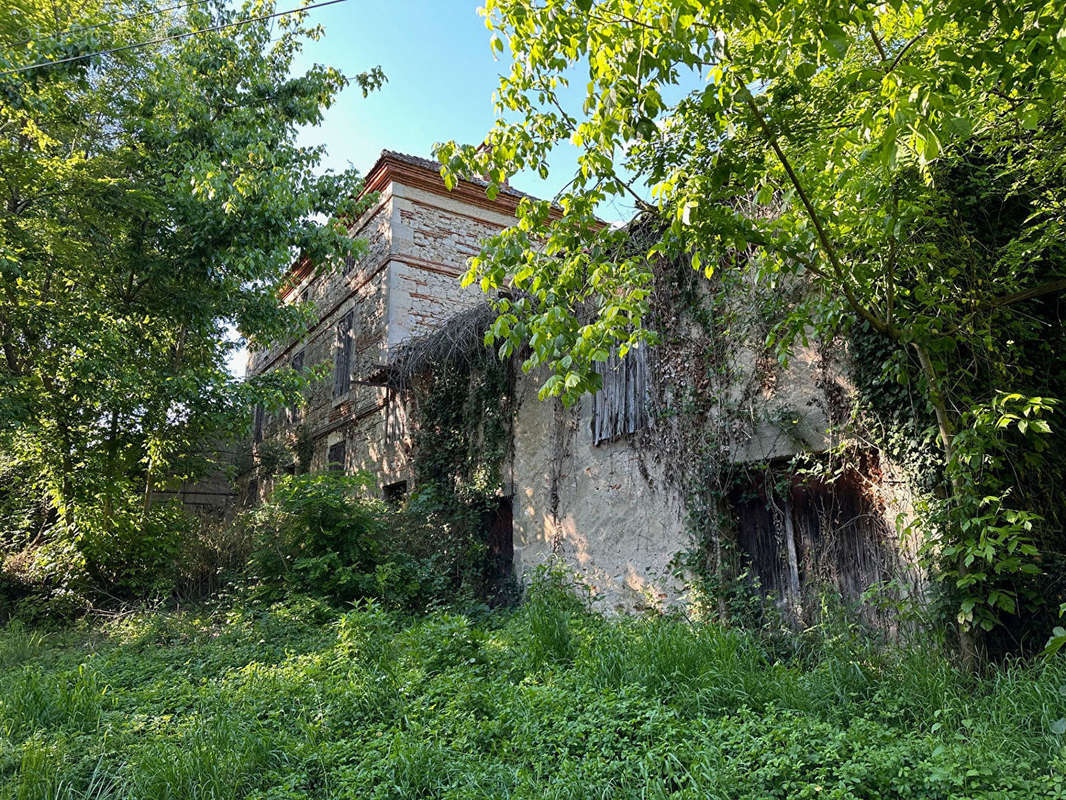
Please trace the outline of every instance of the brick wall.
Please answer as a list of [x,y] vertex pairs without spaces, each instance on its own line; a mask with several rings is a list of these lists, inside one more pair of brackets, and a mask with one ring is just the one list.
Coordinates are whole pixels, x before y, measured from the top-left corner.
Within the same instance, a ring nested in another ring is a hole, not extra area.
[[468,259],[479,251],[481,241],[515,221],[510,215],[468,205],[446,197],[440,197],[415,188],[401,185],[394,187],[393,239],[388,326],[389,346],[394,347],[408,338],[432,331],[458,312],[484,299],[477,287],[461,288],[460,277],[466,270]]

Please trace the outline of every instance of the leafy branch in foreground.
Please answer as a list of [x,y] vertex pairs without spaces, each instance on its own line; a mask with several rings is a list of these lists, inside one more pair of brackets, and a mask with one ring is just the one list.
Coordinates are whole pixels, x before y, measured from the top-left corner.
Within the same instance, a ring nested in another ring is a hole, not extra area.
[[[695,268],[749,270],[762,285],[804,288],[804,296],[770,334],[782,360],[809,335],[824,341],[861,328],[890,341],[896,352],[886,371],[904,364],[935,417],[947,490],[922,525],[956,607],[963,653],[972,658],[974,625],[990,630],[1004,617],[1039,605],[1024,573],[1040,571],[1035,540],[1061,547],[1060,497],[1018,476],[1020,464],[1041,467],[1048,482],[1064,472],[1061,458],[1040,443],[1061,433],[1049,425],[1047,398],[1065,389],[1057,299],[1066,287],[1062,98],[1066,65],[1066,6],[1057,1],[1012,3],[921,0],[874,4],[825,4],[796,0],[767,6],[726,0],[576,0],[489,0],[484,11],[496,51],[509,50],[510,70],[499,82],[498,121],[482,148],[445,142],[437,151],[446,175],[480,174],[495,187],[520,169],[545,173],[554,147],[567,141],[580,149],[578,172],[556,199],[562,214],[554,218],[547,202],[522,201],[518,226],[491,239],[466,276],[485,290],[519,289],[519,300],[503,295],[489,340],[506,354],[528,343],[527,369],[544,365],[552,372],[541,392],[570,401],[597,386],[593,362],[655,338],[647,327],[649,264],[667,255],[689,254]],[[639,186],[651,186],[664,233],[638,254],[620,245],[625,234],[599,225],[593,210],[609,197],[631,197]],[[999,427],[991,408],[1005,396],[1040,422]],[[983,463],[982,450],[995,442],[996,467]],[[570,80],[583,73],[584,91],[570,89]],[[1041,500],[1040,515],[1023,505]],[[674,103],[679,87],[695,87]]]
[[[279,303],[278,290],[295,255],[302,252],[319,264],[362,245],[346,235],[362,180],[353,172],[319,174],[322,149],[295,143],[299,126],[314,125],[350,80],[334,68],[316,65],[301,74],[290,71],[303,42],[321,36],[304,11],[267,21],[273,2],[191,4],[171,15],[143,14],[139,3],[17,1],[18,9],[0,25],[0,72],[77,53],[95,53],[112,44],[248,21],[135,51],[117,52],[0,77],[0,173],[5,197],[0,214],[0,469],[21,482],[0,490],[0,506],[36,505],[45,509],[30,528],[5,531],[2,550],[32,549],[51,537],[73,541],[85,559],[125,527],[146,525],[152,493],[168,481],[194,478],[211,466],[207,455],[244,426],[255,402],[292,403],[302,378],[294,374],[237,382],[226,370],[226,360],[240,345],[237,335],[263,343],[293,334],[306,322],[303,308]],[[384,77],[376,69],[354,78],[365,93],[379,86]]]

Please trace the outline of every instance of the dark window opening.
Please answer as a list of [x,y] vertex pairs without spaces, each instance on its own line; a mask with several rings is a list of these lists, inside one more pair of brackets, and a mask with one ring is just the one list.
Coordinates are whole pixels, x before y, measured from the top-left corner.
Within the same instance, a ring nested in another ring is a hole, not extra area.
[[255,478],[251,478],[248,483],[246,492],[245,505],[248,506],[254,506],[258,504],[259,496],[259,481]]
[[402,504],[407,494],[407,481],[399,481],[384,486],[382,491],[384,500],[388,503],[394,505],[398,505]]
[[602,387],[593,396],[592,432],[594,445],[614,440],[648,427],[650,423],[649,394],[650,388],[647,347],[628,350],[626,356],[621,358],[613,352],[606,362],[596,362],[595,369],[602,377]]
[[495,605],[508,603],[516,599],[518,590],[514,575],[513,514],[512,497],[500,497],[496,508],[488,511],[483,518],[483,528],[486,532],[487,558],[486,573],[489,603]]
[[253,442],[257,444],[261,442],[263,438],[264,420],[264,409],[262,405],[257,405],[254,410],[253,421]]
[[785,610],[801,619],[816,604],[818,591],[828,589],[847,604],[859,605],[870,586],[895,578],[912,579],[897,552],[894,534],[884,517],[880,501],[871,490],[880,478],[874,461],[861,471],[852,468],[830,478],[790,474],[786,467],[772,468],[732,492],[731,499],[736,521],[736,543],[762,593],[774,597]]
[[349,391],[351,378],[352,327],[353,319],[353,312],[349,312],[338,322],[336,336],[334,381],[333,392],[334,398],[340,397]]
[[[304,351],[302,350],[293,356],[290,366],[293,371],[299,373],[303,372],[304,358]],[[298,422],[300,414],[300,402],[298,401],[289,408],[289,421],[292,423]]]
[[354,254],[350,253],[344,257],[344,261],[342,275],[348,275],[352,271],[356,263],[356,259]]
[[327,469],[331,471],[344,471],[346,466],[346,444],[343,440],[329,447],[327,455]]

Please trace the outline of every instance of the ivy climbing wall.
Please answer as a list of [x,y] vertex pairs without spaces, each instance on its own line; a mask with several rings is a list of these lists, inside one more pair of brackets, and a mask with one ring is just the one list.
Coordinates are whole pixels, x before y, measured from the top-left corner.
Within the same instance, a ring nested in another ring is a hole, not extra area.
[[513,467],[515,565],[521,572],[558,558],[581,576],[607,611],[662,609],[680,602],[738,593],[771,595],[786,614],[802,623],[825,591],[845,603],[860,603],[871,586],[890,582],[910,593],[920,591],[913,544],[898,535],[895,521],[913,519],[909,497],[888,462],[864,472],[854,467],[861,430],[854,418],[854,391],[846,378],[846,352],[836,343],[802,348],[783,364],[765,345],[776,296],[764,301],[747,285],[724,288],[693,277],[687,264],[661,265],[655,282],[661,344],[603,364],[603,389],[568,409],[555,401],[539,402],[536,394],[546,375],[523,375],[517,379]]

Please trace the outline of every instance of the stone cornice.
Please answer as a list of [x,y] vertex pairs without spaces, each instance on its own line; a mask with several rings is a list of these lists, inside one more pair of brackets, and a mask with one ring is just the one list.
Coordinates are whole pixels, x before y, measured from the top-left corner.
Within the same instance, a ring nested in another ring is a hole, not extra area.
[[439,171],[385,150],[368,174],[365,183],[364,193],[380,191],[393,182],[417,188],[475,206],[505,214],[513,217],[524,194],[505,189],[501,190],[493,201],[487,197],[485,185],[461,179],[452,191],[447,188]]

